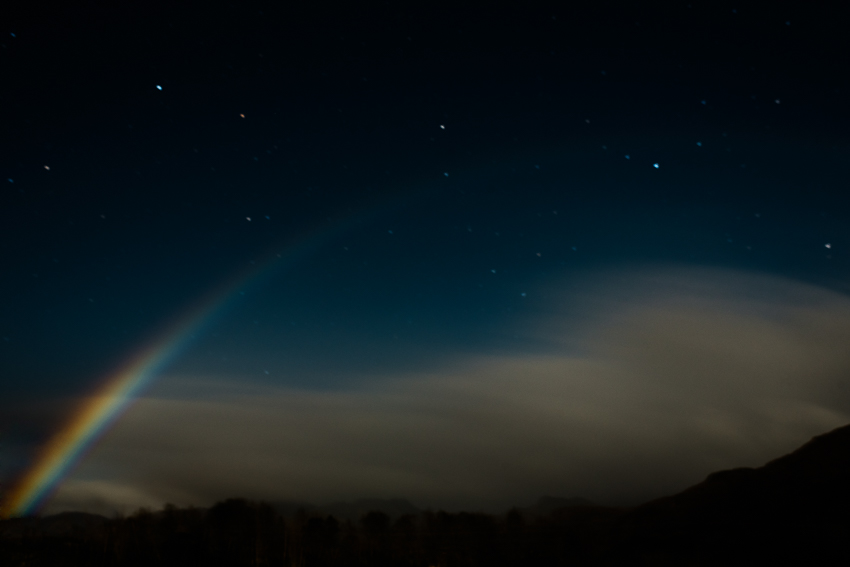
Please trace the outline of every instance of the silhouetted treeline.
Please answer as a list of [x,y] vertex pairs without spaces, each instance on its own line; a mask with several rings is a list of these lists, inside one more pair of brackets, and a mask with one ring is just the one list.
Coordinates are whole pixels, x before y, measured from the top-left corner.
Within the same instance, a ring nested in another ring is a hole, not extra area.
[[382,511],[369,512],[357,522],[337,520],[334,516],[309,516],[305,511],[286,519],[267,504],[231,498],[208,509],[179,509],[170,505],[158,513],[142,510],[128,517],[110,519],[88,514],[70,513],[39,519],[17,519],[0,522],[0,564],[4,567],[138,567],[159,566],[256,567],[263,566],[310,567],[464,567],[606,565],[782,565],[784,559],[816,559],[818,565],[850,565],[850,524],[842,519],[777,517],[776,521],[748,516],[697,514],[690,509],[659,515],[658,502],[631,510],[586,506],[562,509],[530,520],[515,509],[501,516],[474,513],[424,512],[418,515],[403,515],[394,521]]
[[404,515],[394,521],[382,511],[370,511],[357,522],[337,520],[334,516],[309,516],[305,511],[285,519],[269,505],[231,498],[208,509],[181,509],[171,506],[155,513],[143,509],[126,518],[107,519],[89,514],[62,514],[48,518],[9,520],[0,525],[0,566],[192,566],[343,566],[406,567],[538,564],[543,565],[568,564],[587,556],[578,530],[570,537],[555,517],[528,522],[515,510],[503,516],[471,513],[424,512],[418,515]]

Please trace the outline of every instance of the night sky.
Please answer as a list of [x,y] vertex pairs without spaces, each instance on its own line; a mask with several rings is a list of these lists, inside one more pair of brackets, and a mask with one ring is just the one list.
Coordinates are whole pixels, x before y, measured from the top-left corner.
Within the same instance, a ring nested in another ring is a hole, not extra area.
[[225,497],[328,502],[368,497],[409,499],[418,506],[492,510],[529,504],[544,494],[628,505],[685,488],[717,469],[760,465],[820,433],[850,422],[850,113],[845,14],[798,3],[684,1],[671,4],[513,2],[514,6],[426,3],[199,2],[176,5],[80,2],[1,9],[0,54],[0,494],[9,490],[97,387],[200,303],[214,306],[186,344],[71,470],[42,511],[83,510],[105,513],[174,504],[204,506]]

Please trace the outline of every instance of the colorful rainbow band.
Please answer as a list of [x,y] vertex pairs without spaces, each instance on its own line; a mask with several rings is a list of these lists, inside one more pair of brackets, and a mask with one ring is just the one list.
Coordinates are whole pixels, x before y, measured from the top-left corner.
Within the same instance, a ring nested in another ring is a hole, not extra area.
[[[315,249],[332,237],[352,226],[355,215],[349,215],[346,220],[321,227],[288,245],[282,253],[272,254],[265,262],[258,262],[249,270],[210,293],[176,323],[172,325],[146,349],[136,355],[118,371],[108,376],[98,391],[89,396],[65,426],[58,431],[39,452],[32,465],[0,503],[0,519],[34,514],[93,445],[120,417],[138,396],[188,344],[199,329],[221,309],[235,292],[283,260],[292,261]],[[373,217],[381,210],[373,210]]]

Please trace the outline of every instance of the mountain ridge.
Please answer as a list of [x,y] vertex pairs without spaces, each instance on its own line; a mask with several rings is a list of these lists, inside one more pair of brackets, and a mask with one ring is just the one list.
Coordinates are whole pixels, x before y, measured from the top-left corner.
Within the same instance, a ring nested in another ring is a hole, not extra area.
[[698,556],[720,561],[733,557],[744,563],[755,564],[767,558],[783,562],[794,556],[800,561],[818,560],[824,564],[850,564],[850,552],[835,544],[838,532],[850,541],[850,424],[817,436],[795,450],[755,468],[743,467],[710,473],[705,480],[676,494],[659,498],[635,507],[618,519],[603,538],[610,542],[617,542],[622,556],[653,555],[660,550],[673,550],[676,556]]

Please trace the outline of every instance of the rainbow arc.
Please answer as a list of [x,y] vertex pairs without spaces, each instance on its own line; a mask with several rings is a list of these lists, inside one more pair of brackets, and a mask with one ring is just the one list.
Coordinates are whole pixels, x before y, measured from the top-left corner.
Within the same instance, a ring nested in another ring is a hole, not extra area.
[[117,371],[110,374],[92,394],[88,396],[69,420],[40,450],[30,467],[11,489],[0,504],[0,518],[32,515],[53,494],[63,480],[90,449],[129,408],[142,391],[180,354],[207,322],[215,316],[239,290],[282,261],[289,264],[353,225],[354,215],[350,215],[346,220],[321,227],[303,236],[279,253],[272,254],[264,261],[256,262],[247,273],[243,273],[211,292],[176,322],[160,333],[159,338],[137,353]]

